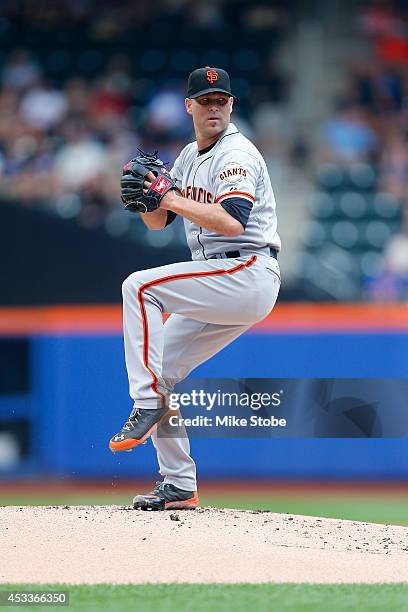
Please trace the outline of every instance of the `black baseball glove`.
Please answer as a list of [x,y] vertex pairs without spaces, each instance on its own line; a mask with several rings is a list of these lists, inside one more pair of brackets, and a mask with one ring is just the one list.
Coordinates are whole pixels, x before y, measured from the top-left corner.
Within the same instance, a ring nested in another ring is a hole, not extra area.
[[[157,156],[157,152],[151,155],[145,153],[140,149],[140,156],[129,161],[123,168],[123,174],[121,180],[121,197],[126,209],[132,212],[150,212],[160,207],[160,203],[165,194],[171,190],[175,190],[179,191],[175,181],[171,176],[165,165]],[[144,181],[151,181],[146,177],[151,171],[156,177],[145,194],[144,190]]]

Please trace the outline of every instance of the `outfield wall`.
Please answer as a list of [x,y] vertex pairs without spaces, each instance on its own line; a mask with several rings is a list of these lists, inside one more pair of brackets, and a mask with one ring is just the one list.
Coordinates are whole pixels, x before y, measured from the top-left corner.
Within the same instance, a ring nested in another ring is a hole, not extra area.
[[[0,415],[0,474],[5,478],[31,475],[45,475],[66,478],[85,477],[116,478],[120,476],[143,478],[153,476],[157,469],[151,443],[131,453],[113,455],[108,449],[108,438],[118,430],[130,411],[121,332],[121,312],[118,306],[17,309],[0,309],[0,333],[2,337]],[[267,378],[408,377],[408,310],[403,306],[348,306],[280,305],[268,319],[240,338],[193,373],[193,377]],[[209,478],[286,478],[404,479],[408,478],[408,442],[406,438],[379,439],[192,439],[192,450],[201,476]],[[4,460],[4,433],[18,440],[20,457],[13,464]]]

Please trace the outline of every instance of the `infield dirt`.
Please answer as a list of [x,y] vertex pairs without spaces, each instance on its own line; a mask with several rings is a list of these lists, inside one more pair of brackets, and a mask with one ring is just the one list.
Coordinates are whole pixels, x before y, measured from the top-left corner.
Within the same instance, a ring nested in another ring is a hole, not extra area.
[[0,583],[139,583],[186,582],[191,583],[284,582],[345,583],[370,582],[408,582],[408,527],[273,513],[262,511],[204,508],[193,511],[161,512],[144,512],[121,506],[7,506],[0,508]]

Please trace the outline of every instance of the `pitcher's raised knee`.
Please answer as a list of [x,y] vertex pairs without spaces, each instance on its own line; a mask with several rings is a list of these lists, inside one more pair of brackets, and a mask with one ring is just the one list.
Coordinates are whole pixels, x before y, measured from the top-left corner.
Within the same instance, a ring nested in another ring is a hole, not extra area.
[[133,295],[137,294],[139,288],[147,281],[144,277],[142,272],[138,271],[138,272],[133,273],[126,278],[122,284],[122,294],[124,299]]

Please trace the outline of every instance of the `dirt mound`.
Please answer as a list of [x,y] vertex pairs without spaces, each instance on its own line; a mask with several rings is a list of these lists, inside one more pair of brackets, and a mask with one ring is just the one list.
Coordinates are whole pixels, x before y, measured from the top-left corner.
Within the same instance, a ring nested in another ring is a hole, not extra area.
[[360,582],[408,582],[408,528],[404,527],[256,511],[204,508],[193,511],[161,512],[144,512],[118,506],[85,506],[21,507],[0,507],[0,583],[91,583],[206,582],[315,582],[319,583]]

